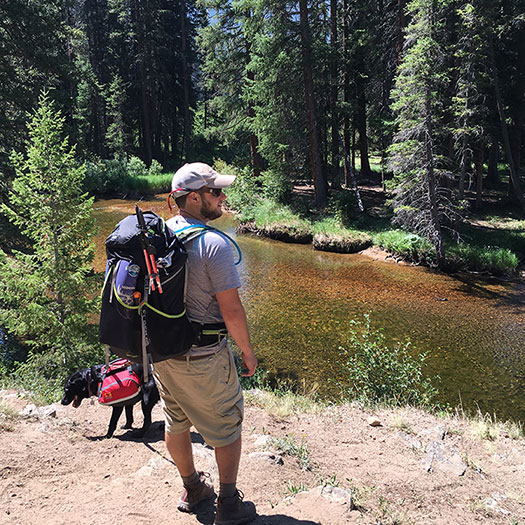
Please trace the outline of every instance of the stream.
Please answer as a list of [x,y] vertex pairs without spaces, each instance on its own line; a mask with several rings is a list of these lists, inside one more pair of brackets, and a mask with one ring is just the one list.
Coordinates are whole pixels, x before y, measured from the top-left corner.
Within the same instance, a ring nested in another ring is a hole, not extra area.
[[[344,380],[339,347],[347,345],[350,319],[362,321],[365,314],[369,314],[373,328],[383,330],[389,345],[410,338],[413,352],[429,352],[425,373],[430,376],[439,375],[440,380],[434,384],[439,390],[438,400],[471,413],[479,411],[505,419],[525,420],[525,284],[521,279],[507,280],[469,274],[446,275],[423,267],[414,267],[357,254],[348,255],[314,251],[311,246],[288,244],[248,235],[234,236],[235,218],[226,214],[212,224],[235,238],[242,251],[243,257],[239,270],[243,284],[241,293],[248,317],[252,339],[260,363],[273,377],[292,381],[309,391],[316,388],[323,397],[336,398],[339,390],[335,382]],[[134,211],[135,201],[114,199],[97,201],[94,206],[97,226],[95,269],[104,272],[105,264],[104,240],[119,220]],[[139,204],[143,210],[151,209],[166,218],[171,215],[162,195]]]

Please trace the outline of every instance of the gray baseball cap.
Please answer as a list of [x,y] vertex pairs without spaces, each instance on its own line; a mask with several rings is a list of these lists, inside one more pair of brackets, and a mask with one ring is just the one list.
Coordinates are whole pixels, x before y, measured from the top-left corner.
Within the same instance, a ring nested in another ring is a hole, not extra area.
[[228,187],[232,184],[236,177],[232,175],[224,175],[220,174],[214,170],[207,164],[199,162],[184,164],[174,175],[172,181],[172,192],[175,192],[175,198],[200,189],[206,186],[210,188],[224,188]]

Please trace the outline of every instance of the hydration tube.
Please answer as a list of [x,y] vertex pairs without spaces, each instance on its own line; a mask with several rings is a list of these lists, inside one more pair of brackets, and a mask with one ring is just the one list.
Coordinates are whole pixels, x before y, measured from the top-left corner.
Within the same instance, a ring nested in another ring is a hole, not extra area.
[[189,225],[174,232],[177,236],[177,234],[189,229],[199,228],[202,229],[203,233],[206,231],[212,231],[224,237],[231,242],[236,249],[238,254],[238,260],[233,264],[238,265],[242,260],[242,253],[239,246],[234,239],[224,232],[216,228],[210,226],[204,225]]

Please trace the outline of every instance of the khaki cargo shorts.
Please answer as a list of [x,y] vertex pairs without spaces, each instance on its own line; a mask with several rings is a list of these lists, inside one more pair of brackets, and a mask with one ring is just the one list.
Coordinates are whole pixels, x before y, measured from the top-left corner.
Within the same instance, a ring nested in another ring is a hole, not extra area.
[[192,426],[200,433],[208,445],[215,447],[221,447],[233,443],[240,437],[244,413],[242,392],[232,354],[226,345],[216,353],[204,358],[188,360],[169,359],[153,364],[153,373],[160,395],[166,423],[166,432],[177,435],[184,432]]

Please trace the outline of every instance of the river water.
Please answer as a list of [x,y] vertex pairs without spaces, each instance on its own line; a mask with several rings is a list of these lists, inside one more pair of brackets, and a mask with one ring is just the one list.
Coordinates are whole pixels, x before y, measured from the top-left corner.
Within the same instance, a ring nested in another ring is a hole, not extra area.
[[[347,255],[314,251],[311,246],[286,244],[266,239],[243,235],[235,237],[244,255],[239,268],[243,284],[241,292],[248,316],[253,341],[261,365],[275,377],[319,386],[319,392],[329,397],[338,395],[333,379],[344,379],[338,348],[345,345],[350,319],[362,320],[368,312],[373,328],[382,328],[389,343],[410,338],[414,351],[429,351],[427,375],[439,375],[439,400],[472,412],[479,410],[504,418],[525,419],[525,283],[463,274],[451,276],[420,267],[414,267],[376,260],[363,255]],[[104,240],[118,221],[134,210],[135,202],[114,199],[97,201],[94,206],[99,233],[96,239],[96,269],[102,272],[105,266]],[[168,219],[170,214],[163,196],[141,203],[142,210],[151,209]],[[233,236],[235,223],[232,215],[227,215],[212,224]]]

